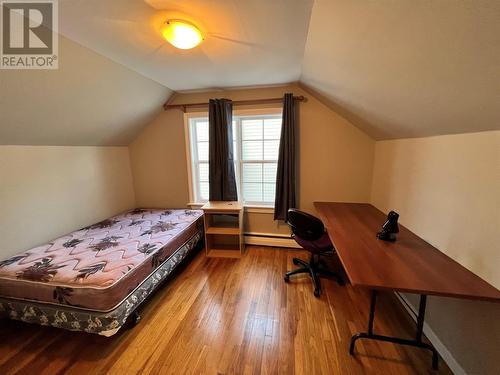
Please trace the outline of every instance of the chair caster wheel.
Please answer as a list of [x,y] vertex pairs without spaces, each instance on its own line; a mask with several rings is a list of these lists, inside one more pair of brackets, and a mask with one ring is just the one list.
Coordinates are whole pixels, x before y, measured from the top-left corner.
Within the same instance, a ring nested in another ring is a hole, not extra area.
[[284,280],[287,284],[290,280],[289,276],[284,275],[286,276],[284,276]]
[[314,296],[318,298],[320,297],[320,291],[316,289],[314,291]]

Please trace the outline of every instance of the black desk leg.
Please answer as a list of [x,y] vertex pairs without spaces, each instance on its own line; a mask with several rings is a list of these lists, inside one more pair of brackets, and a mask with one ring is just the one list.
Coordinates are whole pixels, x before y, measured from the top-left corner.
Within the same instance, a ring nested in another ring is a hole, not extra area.
[[413,340],[406,339],[395,337],[373,334],[373,324],[375,312],[377,294],[377,290],[372,290],[368,326],[368,332],[363,332],[355,334],[351,339],[349,353],[354,356],[355,344],[358,339],[368,339],[412,346],[430,350],[432,353],[432,367],[437,370],[438,366],[438,353],[434,347],[422,341],[423,329],[425,314],[427,295],[420,295],[419,310],[417,320],[417,327],[415,339]]

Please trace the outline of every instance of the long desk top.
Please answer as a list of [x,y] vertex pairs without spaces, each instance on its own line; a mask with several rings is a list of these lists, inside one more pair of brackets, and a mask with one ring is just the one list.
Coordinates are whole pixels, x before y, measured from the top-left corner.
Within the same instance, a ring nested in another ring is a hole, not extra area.
[[374,289],[385,289],[413,293],[495,301],[500,302],[500,291],[434,247],[400,224],[400,231],[395,242],[388,242],[377,239],[376,234],[386,219],[386,215],[370,204],[322,202],[315,202],[314,204],[327,230],[352,285],[368,287]]

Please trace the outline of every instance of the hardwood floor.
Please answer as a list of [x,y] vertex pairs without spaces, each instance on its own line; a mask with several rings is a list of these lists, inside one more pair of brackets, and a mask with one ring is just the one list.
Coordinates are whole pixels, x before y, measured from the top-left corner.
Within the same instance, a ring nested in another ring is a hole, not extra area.
[[[292,257],[307,259],[307,253],[301,251],[249,246],[246,254],[241,260],[208,258],[201,251],[144,306],[140,325],[109,338],[4,320],[0,322],[0,374],[208,374],[452,374],[441,359],[439,372],[431,369],[430,354],[423,350],[386,343],[360,341],[357,345],[357,356],[351,357],[348,353],[348,343],[352,334],[366,327],[369,296],[367,291],[337,284],[332,280],[322,279],[323,292],[319,300],[313,296],[311,282],[306,276],[294,278],[288,285],[283,280],[284,271],[293,269]],[[413,322],[390,294],[381,294],[375,320],[375,331],[379,333],[412,336],[415,328]]]

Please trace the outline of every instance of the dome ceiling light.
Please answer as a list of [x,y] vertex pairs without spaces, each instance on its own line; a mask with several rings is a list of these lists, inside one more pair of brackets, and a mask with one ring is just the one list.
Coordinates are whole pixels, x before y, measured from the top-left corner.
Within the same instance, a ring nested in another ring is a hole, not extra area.
[[182,49],[191,49],[195,47],[200,44],[203,40],[203,36],[200,30],[196,26],[189,22],[182,20],[177,19],[173,20],[167,20],[164,26],[162,27],[161,32],[164,38],[170,43],[177,48]]

